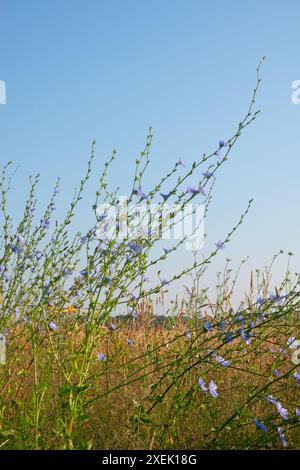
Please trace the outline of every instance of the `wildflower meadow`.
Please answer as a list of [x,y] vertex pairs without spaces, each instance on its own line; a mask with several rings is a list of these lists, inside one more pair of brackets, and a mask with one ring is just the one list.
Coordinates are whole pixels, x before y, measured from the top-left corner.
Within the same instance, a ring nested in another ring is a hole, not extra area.
[[[110,186],[110,170],[119,156],[114,150],[98,176],[99,166],[95,156],[96,142],[92,143],[86,171],[62,220],[56,218],[55,209],[60,203],[60,190],[64,183],[64,174],[55,184],[48,205],[41,211],[38,199],[39,175],[30,178],[30,185],[22,216],[18,221],[9,211],[9,202],[19,191],[14,186],[14,163],[4,164],[0,183],[1,201],[0,264],[0,450],[19,450],[176,449],[237,450],[300,449],[300,329],[299,325],[300,277],[290,269],[291,253],[277,252],[270,266],[249,273],[249,289],[237,307],[233,301],[239,272],[233,272],[229,258],[218,278],[215,296],[208,294],[203,278],[213,260],[229,246],[233,237],[238,237],[240,225],[246,223],[252,200],[241,211],[239,220],[232,221],[226,236],[214,241],[212,252],[204,254],[206,234],[200,230],[206,220],[219,175],[239,140],[240,149],[249,126],[259,126],[257,102],[262,62],[258,65],[256,79],[249,105],[231,137],[222,137],[190,165],[178,157],[155,185],[149,188],[147,173],[150,169],[153,131],[149,129],[144,147],[132,165],[133,172],[132,189],[121,205],[122,193]],[[96,172],[98,181],[94,197],[90,202],[90,229],[85,233],[74,219],[77,207],[84,196],[87,183]],[[167,279],[162,277],[161,264],[190,241],[195,254],[193,263],[173,272]],[[197,224],[175,240],[172,246],[164,246],[164,234],[175,229],[189,217],[198,215]],[[272,268],[278,257],[287,257],[287,268],[278,284],[272,285]],[[175,282],[186,286],[183,298],[175,296],[169,305],[166,298]],[[195,245],[189,240],[199,232],[202,236]],[[157,315],[158,305],[163,311],[164,315]]]

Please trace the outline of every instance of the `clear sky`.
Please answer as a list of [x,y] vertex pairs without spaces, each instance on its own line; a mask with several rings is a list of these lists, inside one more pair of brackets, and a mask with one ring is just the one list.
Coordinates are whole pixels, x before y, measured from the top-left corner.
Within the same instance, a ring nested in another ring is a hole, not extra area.
[[[20,168],[16,176],[11,206],[16,215],[23,204],[28,175],[41,172],[40,199],[45,203],[57,176],[61,175],[63,188],[58,213],[65,207],[83,173],[93,138],[97,140],[95,170],[100,169],[114,147],[120,156],[110,180],[113,186],[120,184],[125,194],[132,176],[134,159],[143,146],[148,126],[152,124],[154,137],[151,167],[147,179],[148,189],[180,156],[188,164],[214,148],[219,140],[230,136],[247,108],[255,80],[255,68],[263,54],[268,57],[262,71],[262,85],[258,95],[257,106],[262,112],[255,124],[244,134],[218,179],[206,229],[208,233],[207,251],[216,239],[222,239],[235,223],[250,197],[255,200],[249,216],[224,253],[212,264],[210,282],[222,267],[226,256],[232,257],[236,266],[244,256],[251,256],[246,273],[250,268],[264,266],[280,248],[295,252],[295,270],[300,258],[299,183],[300,163],[300,106],[291,103],[292,82],[300,78],[300,1],[254,0],[242,2],[237,0],[50,0],[1,0],[0,53],[0,79],[6,82],[8,103],[0,106],[0,164],[12,159]],[[93,219],[89,209],[93,201],[93,184],[89,184],[86,199],[80,205],[78,222],[85,229]],[[178,264],[178,258],[172,258],[168,267],[171,272]]]

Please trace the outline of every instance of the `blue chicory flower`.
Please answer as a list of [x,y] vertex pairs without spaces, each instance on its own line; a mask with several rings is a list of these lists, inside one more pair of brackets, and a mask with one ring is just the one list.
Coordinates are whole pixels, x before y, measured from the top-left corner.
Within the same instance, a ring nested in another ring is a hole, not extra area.
[[25,240],[22,234],[18,232],[16,235],[16,237],[18,241],[21,245],[25,245]]
[[136,255],[140,253],[141,253],[142,249],[142,246],[135,241],[128,243],[128,246],[132,254]]
[[198,383],[203,392],[206,393],[208,392],[208,389],[205,384],[204,380],[200,377],[198,381]]
[[267,427],[256,418],[255,417],[254,422],[255,424],[257,429],[265,433],[269,432],[268,431]]
[[141,200],[145,199],[149,199],[149,195],[146,195],[142,190],[140,186],[136,189],[134,189],[133,194],[138,196]]
[[266,398],[267,401],[272,404],[277,405],[278,400],[271,395],[268,395]]
[[107,360],[106,354],[105,356],[103,353],[98,353],[97,356],[97,360],[100,362],[106,362]]
[[284,420],[288,420],[288,410],[284,408],[280,402],[278,401],[277,400],[276,407],[278,412]]
[[224,140],[220,140],[219,142],[219,146],[220,150],[221,148],[226,147],[228,146],[226,142]]
[[186,338],[191,339],[192,335],[191,337],[191,333],[188,329],[185,333]]
[[226,332],[225,335],[225,342],[228,343],[232,342],[234,338],[229,332]]
[[257,298],[257,302],[260,306],[263,305],[264,301],[265,302],[262,296],[260,296]]
[[199,185],[199,187],[197,188],[194,186],[189,186],[187,189],[187,193],[189,193],[193,195],[200,194],[200,193],[205,196],[207,195],[206,191]]
[[209,384],[209,391],[212,397],[217,398],[218,396],[217,390],[217,386],[213,381],[212,379]]
[[244,341],[248,346],[251,342],[251,338],[249,333],[248,336],[245,332],[243,326],[240,331],[242,339],[244,340]]
[[294,337],[289,337],[287,341],[287,345],[288,345],[290,349],[297,349],[298,345],[296,341],[296,338]]
[[161,193],[160,194],[162,197],[164,201],[164,202],[169,198],[170,194],[168,193],[169,194]]
[[205,178],[209,179],[213,174],[212,172],[206,171],[207,172],[203,172],[202,174]]
[[48,326],[49,326],[49,328],[55,331],[59,330],[58,329],[58,327],[55,323],[51,321]]
[[209,332],[213,330],[213,326],[207,321],[206,320],[203,324],[204,328]]
[[230,361],[226,360],[220,356],[217,355],[213,353],[212,356],[218,363],[224,367],[229,367],[231,365]]
[[284,435],[281,427],[278,427],[278,434],[281,442],[284,447],[287,447],[287,442]]
[[299,381],[300,379],[300,373],[296,371],[293,375],[293,378],[296,380],[294,381]]
[[216,242],[215,241],[216,248],[219,250],[224,250],[225,248],[224,242],[223,242],[219,240]]
[[48,219],[45,219],[41,220],[41,228],[46,229],[48,229],[50,225],[50,221]]

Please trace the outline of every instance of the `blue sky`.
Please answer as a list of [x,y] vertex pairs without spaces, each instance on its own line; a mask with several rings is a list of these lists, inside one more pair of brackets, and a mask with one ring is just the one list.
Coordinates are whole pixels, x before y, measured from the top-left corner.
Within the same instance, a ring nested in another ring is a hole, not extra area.
[[[57,176],[61,175],[63,188],[57,215],[65,208],[84,171],[92,139],[97,140],[95,173],[79,210],[77,221],[78,227],[88,227],[92,220],[89,210],[98,173],[114,147],[120,156],[110,179],[113,186],[120,184],[125,194],[130,185],[135,157],[142,148],[149,125],[153,127],[154,137],[151,166],[146,181],[147,191],[180,156],[189,164],[214,148],[219,139],[230,137],[247,108],[255,80],[255,68],[260,58],[266,54],[267,59],[262,71],[262,83],[256,106],[263,111],[253,126],[245,132],[219,176],[206,228],[208,234],[207,251],[216,239],[223,238],[237,220],[250,197],[254,197],[254,204],[248,217],[224,253],[212,265],[208,282],[212,283],[217,270],[222,269],[225,257],[230,255],[236,266],[244,256],[250,255],[245,280],[250,269],[265,265],[279,249],[294,251],[295,270],[299,261],[300,224],[299,219],[299,143],[300,107],[291,102],[291,83],[300,78],[299,31],[300,2],[291,0],[287,2],[264,0],[247,2],[214,0],[210,1],[179,0],[93,0],[1,1],[0,56],[0,79],[6,82],[8,104],[0,106],[0,164],[10,160],[20,167],[16,175],[11,204],[12,211],[18,215],[24,201],[28,174],[41,173],[40,200],[45,203]],[[178,266],[178,258],[173,258],[166,269],[171,272]],[[275,271],[278,277],[285,263],[279,263]],[[180,261],[187,261],[183,253]]]

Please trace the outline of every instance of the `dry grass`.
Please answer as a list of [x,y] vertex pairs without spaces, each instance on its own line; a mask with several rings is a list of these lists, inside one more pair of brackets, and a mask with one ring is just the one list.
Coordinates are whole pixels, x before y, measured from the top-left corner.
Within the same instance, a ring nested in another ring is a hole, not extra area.
[[[273,370],[278,368],[283,376],[292,366],[288,357],[278,356],[280,344],[299,331],[296,326],[280,321],[280,335],[276,323],[257,331],[251,347],[246,348],[240,337],[222,346],[221,355],[230,359],[232,366],[226,369],[207,356],[208,350],[220,348],[220,339],[214,336],[214,332],[203,332],[203,326],[198,321],[190,324],[192,339],[186,338],[187,324],[180,315],[165,325],[155,323],[153,316],[142,312],[138,320],[118,324],[118,331],[112,331],[104,326],[92,357],[89,374],[86,378],[87,389],[83,393],[83,412],[72,428],[72,438],[76,448],[114,449],[169,448],[193,449],[220,448],[281,448],[276,431],[281,419],[272,405],[266,402],[265,395],[272,394],[278,397],[290,411],[299,405],[299,386],[291,376],[276,381]],[[75,331],[69,318],[68,329],[51,332],[51,339],[59,353],[58,361],[52,357],[48,334],[44,330],[39,331],[40,341],[37,367],[34,363],[30,337],[27,330],[11,331],[8,340],[8,366],[1,369],[1,408],[0,435],[3,448],[61,448],[65,446],[63,436],[64,432],[62,422],[67,418],[69,394],[62,392],[65,382],[58,362],[64,365],[65,370],[73,370],[71,382],[75,387],[79,378],[74,371],[74,361],[80,361],[80,349],[84,336],[82,328],[77,326]],[[207,383],[212,379],[218,386],[219,397],[215,398],[203,393],[198,385],[198,377],[202,375]],[[299,426],[295,421],[285,433],[290,448],[300,448]],[[37,395],[40,399],[40,407],[38,437],[34,437],[33,409]],[[252,422],[255,415],[272,430],[266,435],[257,430]],[[108,357],[106,362],[98,362],[95,352],[102,352]],[[269,387],[246,405],[250,398],[271,381]],[[127,344],[128,339],[133,341],[132,345]]]

